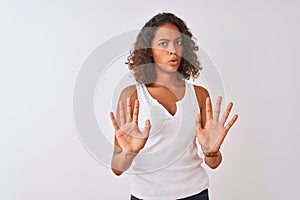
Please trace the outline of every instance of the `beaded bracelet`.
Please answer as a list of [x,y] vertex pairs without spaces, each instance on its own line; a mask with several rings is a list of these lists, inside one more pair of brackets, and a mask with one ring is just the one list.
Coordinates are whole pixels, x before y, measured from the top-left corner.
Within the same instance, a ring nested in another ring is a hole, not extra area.
[[207,157],[218,157],[219,155],[219,151],[217,152],[204,152],[203,150],[203,154]]

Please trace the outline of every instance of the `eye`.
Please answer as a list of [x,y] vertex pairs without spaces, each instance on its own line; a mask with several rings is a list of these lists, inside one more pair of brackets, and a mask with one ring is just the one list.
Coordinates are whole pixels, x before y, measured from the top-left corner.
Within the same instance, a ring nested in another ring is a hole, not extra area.
[[179,46],[183,45],[182,44],[182,40],[177,40],[175,44]]
[[167,46],[167,42],[162,42],[158,44],[158,45],[162,47]]

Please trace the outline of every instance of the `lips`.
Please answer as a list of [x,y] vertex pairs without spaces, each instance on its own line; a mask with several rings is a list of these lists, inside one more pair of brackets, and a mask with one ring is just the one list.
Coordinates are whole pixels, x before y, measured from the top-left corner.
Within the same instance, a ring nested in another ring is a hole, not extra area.
[[178,62],[177,58],[172,58],[169,60],[169,64],[172,65],[177,65],[178,63]]

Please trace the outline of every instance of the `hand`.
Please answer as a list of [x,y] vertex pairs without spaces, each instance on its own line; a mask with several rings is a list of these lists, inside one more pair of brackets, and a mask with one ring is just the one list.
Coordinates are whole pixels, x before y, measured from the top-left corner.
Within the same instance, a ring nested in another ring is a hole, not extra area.
[[217,104],[215,109],[214,116],[212,116],[211,106],[211,102],[209,97],[207,97],[206,100],[206,122],[204,127],[202,127],[201,122],[201,116],[199,113],[196,120],[196,134],[198,141],[202,148],[203,152],[207,152],[206,153],[210,152],[215,153],[219,151],[220,147],[224,140],[229,130],[238,118],[238,115],[234,115],[234,116],[224,128],[224,125],[228,117],[233,105],[233,103],[229,103],[224,114],[223,115],[221,121],[219,121],[219,117],[222,98],[223,97],[219,97],[217,101]]
[[125,116],[124,107],[122,102],[119,103],[120,123],[121,126],[118,125],[115,119],[113,112],[110,113],[111,120],[115,131],[115,137],[122,150],[128,153],[138,153],[144,146],[147,140],[149,133],[151,125],[149,120],[146,120],[145,125],[144,131],[142,133],[139,129],[138,124],[139,102],[138,100],[135,100],[133,114],[132,120],[131,117],[131,109],[130,100],[131,99],[127,98],[127,109],[126,118]]

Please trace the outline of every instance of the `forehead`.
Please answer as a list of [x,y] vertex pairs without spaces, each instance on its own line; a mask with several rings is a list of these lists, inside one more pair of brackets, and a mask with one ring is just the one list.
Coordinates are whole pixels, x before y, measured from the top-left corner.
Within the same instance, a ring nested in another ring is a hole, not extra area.
[[170,38],[174,38],[172,37],[176,38],[181,37],[181,34],[179,30],[175,25],[171,24],[166,24],[159,26],[156,31],[154,37],[154,39],[167,38],[165,39]]

